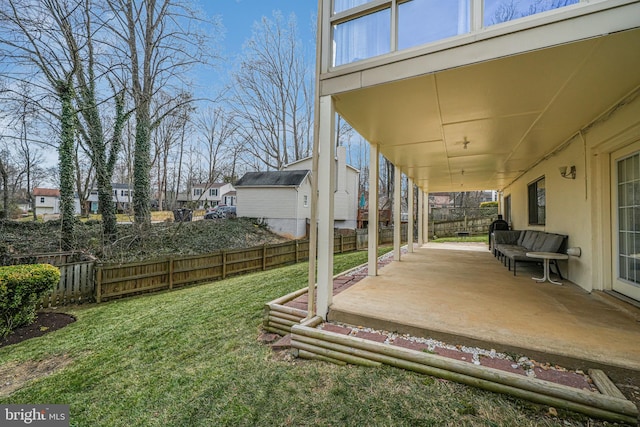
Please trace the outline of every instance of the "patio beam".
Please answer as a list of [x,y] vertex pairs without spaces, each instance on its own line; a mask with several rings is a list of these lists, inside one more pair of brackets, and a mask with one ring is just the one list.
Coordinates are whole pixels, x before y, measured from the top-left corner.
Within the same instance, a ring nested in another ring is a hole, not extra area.
[[378,200],[379,159],[379,144],[371,144],[370,149],[369,172],[369,189],[368,212],[368,276],[377,276],[377,263],[378,233],[379,223]]
[[424,192],[418,187],[418,211],[417,215],[418,235],[418,245],[421,246],[424,244],[424,228],[423,224],[424,212]]
[[393,189],[394,193],[393,198],[393,225],[394,229],[393,234],[394,234],[393,243],[394,248],[393,251],[393,259],[396,261],[400,261],[401,253],[400,249],[401,245],[401,193],[402,173],[399,167],[395,165],[394,172],[394,184]]
[[413,253],[414,249],[413,245],[414,241],[414,188],[414,184],[412,179],[408,177],[408,190],[407,194],[408,204],[408,225],[407,242],[408,252]]
[[333,257],[334,235],[334,201],[335,179],[335,111],[332,96],[320,97],[319,151],[318,178],[318,243],[317,266],[317,314],[325,320],[332,300],[333,286]]

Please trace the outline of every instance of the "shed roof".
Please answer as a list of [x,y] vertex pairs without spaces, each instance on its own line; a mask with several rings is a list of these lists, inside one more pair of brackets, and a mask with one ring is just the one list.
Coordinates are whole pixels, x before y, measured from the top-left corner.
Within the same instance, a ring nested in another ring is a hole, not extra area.
[[41,196],[56,197],[60,197],[60,191],[57,189],[52,189],[35,187],[33,190],[33,196]]
[[309,170],[294,170],[292,171],[278,171],[256,172],[247,172],[235,185],[235,187],[253,187],[257,186],[270,187],[295,187],[300,186],[309,173]]

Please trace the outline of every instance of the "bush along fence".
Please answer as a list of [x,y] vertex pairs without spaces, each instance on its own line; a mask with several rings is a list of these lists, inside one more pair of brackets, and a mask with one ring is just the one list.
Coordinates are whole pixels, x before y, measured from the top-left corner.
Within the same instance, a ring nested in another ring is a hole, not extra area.
[[[198,283],[223,279],[231,276],[266,270],[305,261],[309,254],[309,240],[297,240],[280,244],[266,245],[244,249],[218,251],[210,254],[167,258],[158,260],[121,264],[105,264],[85,259],[78,262],[69,262],[82,258],[76,253],[64,253],[31,255],[27,257],[14,257],[6,264],[48,263],[58,267],[61,274],[59,284],[41,299],[40,308],[46,308],[94,301],[99,302],[122,297],[164,290],[170,290]],[[348,233],[336,233],[334,240],[334,253],[338,254],[365,249],[368,243],[367,230],[352,230]],[[393,242],[393,228],[384,228],[379,230],[379,244],[388,244]],[[406,243],[407,227],[403,224],[401,235],[402,241]]]
[[56,253],[3,256],[2,265],[41,264],[52,264],[60,269],[60,280],[53,288],[42,297],[38,308],[47,308],[70,304],[76,304],[93,301],[95,292],[94,283],[94,272],[95,260],[86,254],[75,252],[54,252]]

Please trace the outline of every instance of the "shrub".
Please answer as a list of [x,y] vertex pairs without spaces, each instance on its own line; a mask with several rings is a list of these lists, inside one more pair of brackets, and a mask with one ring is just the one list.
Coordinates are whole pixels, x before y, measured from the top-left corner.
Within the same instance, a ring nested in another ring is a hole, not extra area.
[[60,281],[60,272],[56,267],[45,264],[32,264],[4,267],[0,267],[0,338],[4,337],[17,327],[31,323],[35,320],[37,305],[43,295]]

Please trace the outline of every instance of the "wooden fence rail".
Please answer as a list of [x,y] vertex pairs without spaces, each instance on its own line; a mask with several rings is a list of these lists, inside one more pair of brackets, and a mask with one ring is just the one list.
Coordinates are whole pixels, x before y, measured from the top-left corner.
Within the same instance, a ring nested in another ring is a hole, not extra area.
[[42,308],[47,308],[70,304],[78,304],[94,300],[94,268],[95,262],[90,262],[75,263],[58,265],[61,274],[59,284],[42,298],[40,303]]
[[[266,270],[307,260],[309,253],[309,240],[299,240],[273,245],[267,245],[245,249],[229,250],[203,255],[171,258],[149,262],[111,265],[97,264],[96,269],[96,303],[112,298],[176,288],[202,282],[218,280],[231,276]],[[336,234],[334,241],[334,253],[343,253],[358,250],[366,246],[366,236],[363,245],[359,244],[362,237],[359,233],[351,233],[347,235]],[[379,241],[383,244],[393,242],[393,228],[386,228],[379,231]],[[406,242],[407,228],[404,224],[401,231],[402,240]]]
[[[93,301],[100,302],[110,299],[162,290],[179,288],[196,283],[219,280],[231,276],[266,270],[295,263],[306,261],[309,255],[309,240],[299,240],[278,244],[260,246],[246,249],[228,250],[202,255],[174,257],[159,260],[122,264],[102,264],[92,261],[70,262],[78,256],[70,253],[41,254],[14,261],[13,263],[48,263],[60,267],[61,277],[57,286],[41,300],[41,307],[46,308]],[[336,234],[334,241],[334,253],[344,253],[359,250],[367,246],[367,230],[358,230],[349,234]],[[379,231],[379,243],[384,244],[393,242],[393,228],[386,228]],[[403,241],[406,241],[406,224],[401,233]]]

